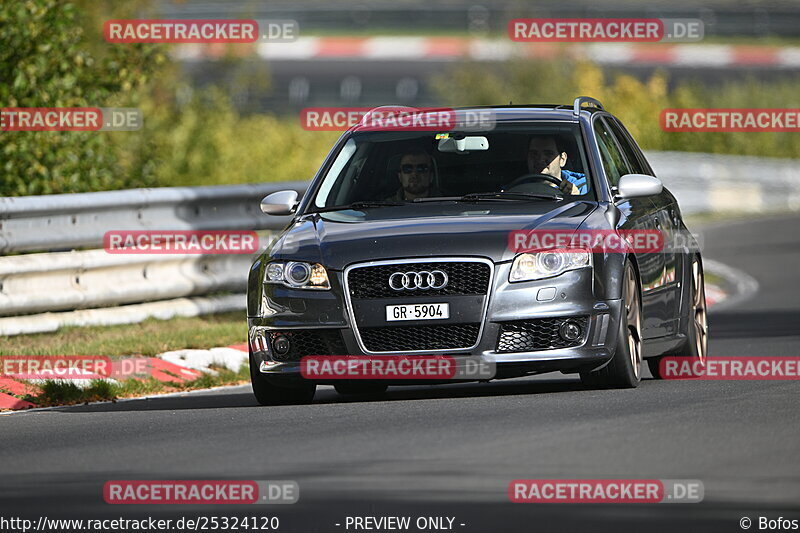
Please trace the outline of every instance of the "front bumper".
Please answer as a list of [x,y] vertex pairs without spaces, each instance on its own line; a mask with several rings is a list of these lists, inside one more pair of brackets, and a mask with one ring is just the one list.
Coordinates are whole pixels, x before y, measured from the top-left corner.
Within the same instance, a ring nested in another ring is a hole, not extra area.
[[[509,263],[495,264],[490,293],[477,344],[472,349],[447,351],[449,355],[473,355],[496,365],[498,378],[553,371],[574,372],[597,369],[608,362],[615,350],[621,310],[621,300],[598,299],[595,295],[594,276],[591,267],[572,271],[550,279],[515,283],[508,283]],[[250,345],[262,374],[298,376],[301,364],[296,360],[287,361],[274,356],[269,333],[311,329],[326,330],[341,336],[343,355],[367,355],[353,330],[351,317],[343,293],[342,278],[338,275],[331,291],[306,291],[276,287],[264,299],[264,306],[271,311],[266,316],[249,318]],[[524,351],[497,351],[503,324],[534,319],[584,317],[586,326],[578,344],[570,347]],[[369,354],[377,357],[408,354],[408,352]],[[388,303],[414,303],[393,301]]]

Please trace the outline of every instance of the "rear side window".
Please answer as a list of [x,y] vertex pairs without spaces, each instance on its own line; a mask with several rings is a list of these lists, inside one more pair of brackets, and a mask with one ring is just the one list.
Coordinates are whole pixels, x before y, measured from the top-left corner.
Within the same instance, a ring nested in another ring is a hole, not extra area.
[[625,161],[610,131],[603,121],[598,118],[594,122],[594,131],[597,138],[598,145],[603,166],[606,174],[611,185],[615,187],[618,185],[620,177],[631,172]]
[[604,121],[609,125],[611,130],[618,141],[627,160],[630,168],[633,173],[652,175],[650,169],[646,166],[643,155],[634,144],[630,136],[618,120],[608,117]]

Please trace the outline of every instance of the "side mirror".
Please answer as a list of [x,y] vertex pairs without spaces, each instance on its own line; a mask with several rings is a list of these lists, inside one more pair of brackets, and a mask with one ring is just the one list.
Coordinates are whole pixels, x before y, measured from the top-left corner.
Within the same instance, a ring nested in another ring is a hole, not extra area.
[[656,195],[661,193],[663,189],[663,183],[657,178],[652,176],[641,174],[626,174],[620,178],[616,195],[617,198],[636,198]]
[[260,204],[261,211],[266,214],[271,215],[290,215],[294,213],[298,204],[298,193],[293,190],[285,190],[272,193],[263,198]]

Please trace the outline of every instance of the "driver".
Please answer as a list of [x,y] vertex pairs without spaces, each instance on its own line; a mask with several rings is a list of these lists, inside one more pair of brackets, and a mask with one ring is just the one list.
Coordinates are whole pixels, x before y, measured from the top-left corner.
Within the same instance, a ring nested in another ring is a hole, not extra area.
[[564,194],[573,195],[580,195],[588,193],[588,186],[585,174],[563,169],[567,159],[567,155],[556,135],[540,134],[531,137],[528,147],[527,162],[529,172],[535,174],[545,174],[562,180],[559,188]]
[[394,194],[385,199],[385,201],[394,202],[412,201],[417,198],[435,197],[441,195],[437,189],[432,185],[432,177],[434,172],[432,158],[427,152],[420,150],[404,154],[400,160],[399,170],[397,174],[400,186]]

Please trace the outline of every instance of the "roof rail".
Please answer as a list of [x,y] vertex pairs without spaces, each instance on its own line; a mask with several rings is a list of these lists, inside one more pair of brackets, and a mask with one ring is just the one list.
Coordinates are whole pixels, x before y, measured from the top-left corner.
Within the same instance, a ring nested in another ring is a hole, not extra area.
[[581,105],[584,103],[588,103],[592,104],[599,109],[604,110],[602,103],[598,100],[588,96],[579,96],[574,100],[573,109],[573,113],[576,117],[580,115]]

